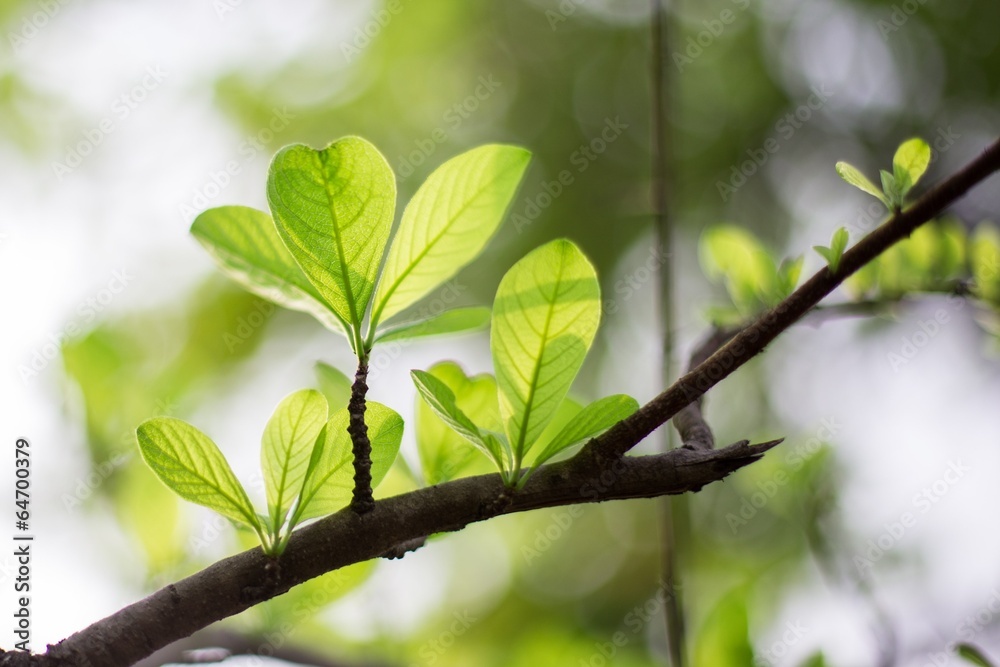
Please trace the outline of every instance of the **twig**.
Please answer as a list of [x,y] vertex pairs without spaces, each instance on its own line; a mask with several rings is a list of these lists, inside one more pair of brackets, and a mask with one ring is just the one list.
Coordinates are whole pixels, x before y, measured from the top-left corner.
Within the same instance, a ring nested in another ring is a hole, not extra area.
[[[699,397],[679,411],[674,417],[672,422],[680,437],[684,447],[697,450],[710,450],[715,448],[715,442],[713,434],[702,413],[703,397]],[[742,327],[713,329],[703,342],[693,351],[687,368],[688,372],[700,365],[740,331]]]
[[[668,69],[664,66],[669,38],[668,27],[662,0],[651,0],[651,176],[652,201],[655,225],[655,237],[660,256],[672,257],[672,221],[669,208],[672,177],[667,143],[669,98]],[[687,530],[689,525],[686,499],[666,497],[660,502],[661,565],[665,605],[665,617],[668,651],[672,667],[683,667],[686,663],[686,625],[680,569],[683,547],[690,542]],[[658,267],[660,334],[662,338],[660,377],[661,386],[666,385],[674,377],[672,365],[674,347],[673,288],[672,262],[661,262]],[[663,443],[663,451],[669,451],[674,446],[668,430]]]
[[928,192],[909,208],[895,215],[845,253],[836,273],[824,267],[786,299],[763,314],[712,355],[635,413],[586,446],[579,455],[593,458],[607,465],[622,456],[661,425],[762,351],[772,341],[814,307],[848,277],[897,242],[907,237],[918,227],[931,219],[973,187],[1000,169],[1000,139],[964,168]]
[[374,508],[371,471],[371,446],[365,421],[368,367],[366,360],[360,358],[348,406],[350,420],[348,430],[352,443],[354,474],[354,485],[351,509],[360,516],[369,512]]

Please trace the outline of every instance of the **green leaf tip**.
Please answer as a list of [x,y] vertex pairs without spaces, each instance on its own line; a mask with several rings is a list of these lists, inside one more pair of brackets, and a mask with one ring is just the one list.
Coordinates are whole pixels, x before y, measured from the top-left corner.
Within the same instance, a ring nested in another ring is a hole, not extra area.
[[392,317],[419,300],[452,277],[463,267],[477,257],[498,229],[532,156],[527,150],[513,146],[492,144],[478,147],[450,159],[436,169],[420,187],[405,209],[388,254],[375,296],[372,314],[373,327]]
[[887,198],[884,192],[873,184],[862,172],[852,165],[846,162],[841,161],[836,163],[835,168],[838,174],[847,183],[877,198],[885,204],[887,208],[891,208],[891,203]]
[[902,208],[906,195],[926,171],[931,159],[931,147],[921,138],[912,138],[902,143],[894,154],[892,172],[880,169],[881,190],[877,187],[855,167],[843,161],[836,163],[835,167],[837,172],[846,182],[879,199],[891,211],[896,211]]
[[893,158],[893,175],[901,197],[905,196],[908,192],[919,180],[928,168],[931,158],[931,149],[927,142],[920,138],[911,138],[900,145]]
[[840,227],[834,233],[832,237],[830,247],[820,246],[813,246],[814,250],[826,260],[828,267],[831,272],[835,272],[839,269],[840,262],[849,240],[849,235],[845,227]]
[[239,482],[219,448],[209,437],[187,422],[171,417],[157,417],[144,421],[137,429],[137,440],[142,457],[149,467],[164,484],[182,498],[209,508],[238,523],[244,524],[263,534],[263,528],[243,487]]

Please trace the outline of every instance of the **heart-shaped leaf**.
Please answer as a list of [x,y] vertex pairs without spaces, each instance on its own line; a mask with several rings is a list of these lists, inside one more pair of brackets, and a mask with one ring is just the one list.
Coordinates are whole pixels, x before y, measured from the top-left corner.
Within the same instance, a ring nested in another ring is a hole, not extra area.
[[386,160],[372,144],[358,137],[347,137],[334,142],[321,151],[301,144],[287,146],[276,154],[271,164],[268,177],[267,196],[278,232],[287,248],[321,296],[343,320],[351,325],[356,345],[360,336],[360,327],[373,291],[393,220],[396,192],[394,176]]

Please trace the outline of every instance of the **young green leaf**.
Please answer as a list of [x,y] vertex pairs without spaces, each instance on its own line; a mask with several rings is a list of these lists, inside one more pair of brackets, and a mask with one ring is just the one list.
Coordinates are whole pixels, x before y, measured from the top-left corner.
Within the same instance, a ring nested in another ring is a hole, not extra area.
[[137,428],[137,439],[143,459],[164,484],[184,499],[207,507],[234,521],[245,524],[262,534],[262,527],[246,493],[215,443],[209,437],[193,426],[181,420],[169,417],[155,417],[144,422]]
[[902,200],[900,185],[893,174],[884,169],[880,171],[881,183],[885,197],[889,204],[890,209],[895,210],[901,206]]
[[348,327],[323,299],[298,265],[281,240],[270,216],[254,209],[241,206],[224,206],[207,210],[195,218],[190,232],[218,263],[222,271],[250,292],[284,307],[309,313],[331,330],[347,336]]
[[778,292],[778,276],[776,264],[770,253],[753,234],[735,225],[725,224],[711,227],[704,232],[699,242],[699,259],[707,275],[712,279],[724,278],[727,291],[735,306],[746,316],[772,301],[772,296]]
[[1000,304],[1000,230],[992,223],[982,222],[975,229],[970,240],[969,257],[970,264],[975,283],[975,290],[977,295],[994,304]]
[[[293,514],[291,528],[301,521],[335,512],[349,504],[354,486],[352,444],[347,430],[350,418],[346,407],[334,414],[316,441],[304,479],[298,505]],[[396,412],[384,405],[368,401],[365,418],[372,450],[372,488],[376,487],[388,472],[398,453],[403,431],[403,420]]]
[[393,219],[396,193],[395,180],[391,169],[383,156],[369,142],[357,137],[345,137],[318,151],[301,144],[286,146],[275,155],[270,167],[267,186],[267,197],[279,234],[290,252],[319,293],[340,317],[352,326],[356,338],[373,290]]
[[494,303],[491,336],[491,348],[499,391],[499,409],[506,435],[514,454],[512,470],[517,471],[526,452],[539,436],[566,395],[583,362],[596,334],[601,314],[600,290],[595,270],[577,246],[566,240],[556,240],[536,249],[514,265],[502,279]]
[[323,362],[316,362],[315,369],[320,391],[326,399],[329,409],[329,417],[349,402],[352,389],[352,380],[336,368]]
[[[476,460],[480,460],[470,442],[442,419],[424,397],[417,400],[415,415],[415,429],[417,445],[424,477],[429,486],[452,479],[473,466]],[[453,393],[455,406],[468,421],[494,430],[501,429],[498,411],[496,382],[492,376],[484,374],[473,377],[467,377],[461,367],[453,362],[443,362],[430,367],[426,373],[443,383]],[[490,460],[494,460],[494,455],[489,455]]]
[[495,463],[500,470],[504,470],[504,462],[496,443],[490,441],[480,429],[458,405],[453,391],[446,383],[426,371],[412,370],[411,376],[418,391],[426,403],[440,419],[450,426],[453,430],[482,451]]
[[792,293],[797,286],[800,278],[804,262],[804,256],[800,255],[795,258],[787,258],[782,261],[778,269],[778,275],[779,291],[776,295],[777,301],[781,301]]
[[435,170],[416,193],[405,209],[388,255],[375,297],[371,320],[374,326],[400,312],[450,278],[479,254],[498,228],[530,160],[530,153],[522,148],[504,145],[486,145],[478,147],[449,160]]
[[925,172],[931,159],[931,150],[929,145],[923,140],[919,138],[912,138],[901,144],[894,155],[893,162],[894,179],[901,198],[914,186]]
[[849,236],[846,228],[840,227],[835,232],[832,238],[830,247],[818,246],[813,247],[826,261],[830,271],[835,272],[838,270],[840,262],[849,240]]
[[403,323],[399,325],[387,328],[376,334],[374,341],[379,342],[427,337],[476,331],[486,328],[489,324],[492,311],[486,307],[465,307],[446,311],[421,320]]
[[957,647],[957,654],[967,662],[980,667],[994,667],[994,663],[977,647],[971,644],[962,642]]
[[870,180],[855,167],[846,162],[841,161],[836,163],[835,167],[838,174],[844,181],[877,198],[885,204],[887,208],[891,208],[891,204],[883,192],[878,189]]
[[327,421],[328,409],[326,399],[316,390],[302,390],[289,395],[280,402],[265,428],[262,438],[261,463],[265,481],[272,533],[276,533],[281,528],[301,486],[316,439]]
[[632,397],[625,395],[613,395],[595,401],[584,408],[555,436],[535,459],[534,468],[562,451],[596,436],[632,414],[639,408],[638,402]]

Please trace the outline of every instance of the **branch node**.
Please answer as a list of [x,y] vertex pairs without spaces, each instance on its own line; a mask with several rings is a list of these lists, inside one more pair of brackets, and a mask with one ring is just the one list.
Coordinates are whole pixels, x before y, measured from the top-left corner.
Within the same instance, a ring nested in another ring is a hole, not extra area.
[[384,558],[390,560],[401,559],[408,553],[418,550],[426,544],[428,536],[421,536],[398,544],[381,554],[379,558]]

